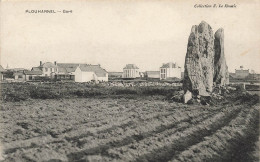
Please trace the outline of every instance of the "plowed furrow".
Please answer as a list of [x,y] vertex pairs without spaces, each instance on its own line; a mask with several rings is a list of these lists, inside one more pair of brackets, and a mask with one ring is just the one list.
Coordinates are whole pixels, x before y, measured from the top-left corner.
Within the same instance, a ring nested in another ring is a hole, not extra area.
[[[128,161],[130,160],[139,161],[146,161],[144,160],[153,161],[166,161],[171,159],[175,154],[196,143],[203,139],[203,137],[207,136],[212,134],[234,118],[236,117],[240,110],[240,108],[233,108],[232,110],[226,109],[224,111],[217,114],[201,122],[195,126],[193,128],[191,124],[187,128],[181,131],[177,131],[172,133],[168,135],[162,134],[157,135],[129,145],[114,149],[108,151],[115,156],[117,156],[121,159]],[[170,132],[173,130],[169,130]]]
[[244,110],[234,119],[226,126],[216,132],[210,136],[204,138],[204,140],[195,145],[194,145],[183,151],[178,155],[174,156],[171,161],[178,162],[176,161],[181,161],[185,162],[190,161],[242,161],[254,161],[252,158],[248,156],[247,152],[248,150],[252,151],[250,147],[250,143],[254,143],[253,138],[257,139],[258,134],[254,134],[255,130],[258,129],[259,123],[258,124],[259,118],[259,111],[256,109],[252,109],[248,110]]
[[[86,155],[90,155],[101,154],[105,156],[111,156],[115,158],[117,156],[112,154],[108,154],[108,149],[115,148],[130,144],[130,143],[134,143],[149,137],[154,136],[154,135],[165,131],[166,130],[175,128],[175,132],[180,131],[185,128],[188,127],[189,123],[197,123],[210,117],[213,115],[213,112],[209,113],[204,113],[200,112],[201,113],[193,113],[195,112],[188,114],[191,116],[185,115],[187,116],[182,116],[181,120],[176,121],[176,118],[175,120],[171,120],[171,118],[167,119],[167,125],[155,124],[159,122],[157,122],[150,124],[149,125],[150,130],[146,131],[141,131],[137,134],[133,134],[131,129],[129,132],[127,132],[123,133],[129,135],[127,136],[121,140],[118,140],[114,137],[108,137],[106,141],[108,141],[107,143],[90,148],[83,151],[73,153],[69,155],[69,159],[72,160],[78,160]],[[145,124],[143,127],[141,126],[138,127],[138,130],[147,130],[147,128]],[[153,129],[151,128],[155,126],[158,126]],[[199,112],[197,109],[196,111]]]

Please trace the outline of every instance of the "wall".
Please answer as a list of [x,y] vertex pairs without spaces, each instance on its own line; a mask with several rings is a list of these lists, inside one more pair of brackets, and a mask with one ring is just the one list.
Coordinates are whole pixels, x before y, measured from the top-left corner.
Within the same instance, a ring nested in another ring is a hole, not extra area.
[[18,75],[15,75],[14,78],[16,81],[25,81],[25,75],[22,75],[22,78],[19,78]]
[[97,78],[95,74],[93,73],[95,72],[82,72],[82,78],[81,82],[88,82],[92,80],[97,80]]
[[135,78],[140,77],[139,72],[139,70],[137,69],[124,69],[123,72],[123,78]]
[[75,76],[75,82],[82,82],[82,73],[79,67],[75,70],[75,74],[74,72]]
[[236,78],[247,78],[245,77],[249,76],[249,70],[236,70],[235,73]]
[[[57,72],[57,68],[47,68],[47,72],[46,70],[46,67],[44,67],[42,68],[43,76],[52,77],[54,77],[56,72]],[[55,70],[56,70],[56,71],[55,72]]]
[[160,68],[160,79],[162,80],[162,74],[163,74],[165,73],[161,73],[161,70],[164,69],[165,69],[165,72],[166,78],[164,79],[171,78],[175,77],[181,79],[181,68]]
[[108,74],[107,72],[105,77],[97,77],[97,80],[100,81],[108,81]]
[[160,78],[159,72],[158,74],[148,74],[147,78],[148,77],[149,78]]
[[167,68],[167,78],[171,77],[175,77],[181,79],[181,68]]

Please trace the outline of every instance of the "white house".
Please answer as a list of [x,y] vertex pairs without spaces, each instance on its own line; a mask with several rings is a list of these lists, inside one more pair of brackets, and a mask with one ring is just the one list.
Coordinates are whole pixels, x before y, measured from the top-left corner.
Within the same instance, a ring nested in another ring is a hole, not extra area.
[[108,81],[108,72],[99,65],[98,65],[80,64],[76,69],[74,75],[75,73],[75,82],[81,82],[98,81]]
[[160,66],[160,80],[171,79],[176,78],[181,79],[181,68],[175,63],[170,62],[170,63],[163,64],[161,68]]
[[47,62],[43,64],[41,60],[40,62],[40,66],[36,67],[33,67],[31,71],[37,72],[42,72],[42,76],[59,79],[60,80],[69,80],[77,82],[81,82],[98,81],[108,81],[108,74],[105,69],[101,68],[101,66],[99,65],[82,64],[76,63],[57,63],[55,60],[54,64],[50,62]]
[[56,61],[53,63],[50,62],[42,63],[42,61],[40,61],[40,66],[36,67],[34,67],[30,70],[33,71],[42,71],[42,76],[53,78],[54,78],[55,75],[58,71],[58,67],[56,63]]
[[132,64],[127,64],[123,69],[123,74],[122,78],[135,78],[140,77],[139,70],[139,69],[136,65]]
[[58,72],[56,72],[55,77],[56,79],[61,80],[70,80],[75,81],[75,72],[77,68],[80,64],[76,63],[57,63],[58,68]]

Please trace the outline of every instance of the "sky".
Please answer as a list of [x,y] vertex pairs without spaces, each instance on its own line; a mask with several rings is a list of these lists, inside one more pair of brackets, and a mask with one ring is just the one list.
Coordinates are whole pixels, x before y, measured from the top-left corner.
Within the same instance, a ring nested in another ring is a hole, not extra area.
[[[109,0],[100,0],[96,1],[90,0],[80,0],[76,1],[21,2],[17,1],[13,2],[7,1],[1,1],[0,56],[0,60],[1,64],[5,69],[8,63],[9,68],[30,68],[35,66],[39,66],[39,62],[77,63],[99,64],[108,71],[121,71],[126,64],[135,64],[141,69],[139,71],[158,70],[163,63],[172,62],[176,62],[183,70],[188,40],[192,25],[198,25],[201,21],[205,21],[212,27],[213,32],[222,27],[224,30],[224,44],[226,61],[230,72],[234,72],[239,66],[243,65],[245,69],[252,69],[260,73],[259,59],[260,57],[260,36],[259,32],[260,26],[260,0],[244,1],[229,1],[229,5],[236,4],[236,8],[194,8],[195,4],[209,5],[226,3],[210,1],[180,1],[174,0],[158,1],[154,0],[150,1]],[[25,13],[25,10],[48,10],[72,10],[72,13],[40,14]]]

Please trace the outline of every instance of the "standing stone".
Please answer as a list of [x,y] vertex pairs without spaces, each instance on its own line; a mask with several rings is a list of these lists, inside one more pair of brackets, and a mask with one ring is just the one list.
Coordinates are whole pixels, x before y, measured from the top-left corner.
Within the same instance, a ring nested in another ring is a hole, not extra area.
[[184,103],[188,103],[187,102],[192,99],[192,94],[188,89],[184,95],[183,94],[183,99]]
[[214,60],[214,79],[213,81],[218,85],[224,86],[225,85],[229,83],[229,76],[228,69],[225,58],[224,51],[224,29],[220,28],[215,32],[214,49],[215,53]]
[[213,84],[214,66],[214,40],[212,28],[206,22],[202,21],[199,25],[200,26],[195,25],[192,27],[188,42],[187,51],[185,60],[185,64],[184,68],[185,68],[184,74],[183,87],[185,94],[187,90],[188,90],[193,93],[195,92],[199,95],[204,96],[208,96],[210,91],[211,93],[212,91]]

